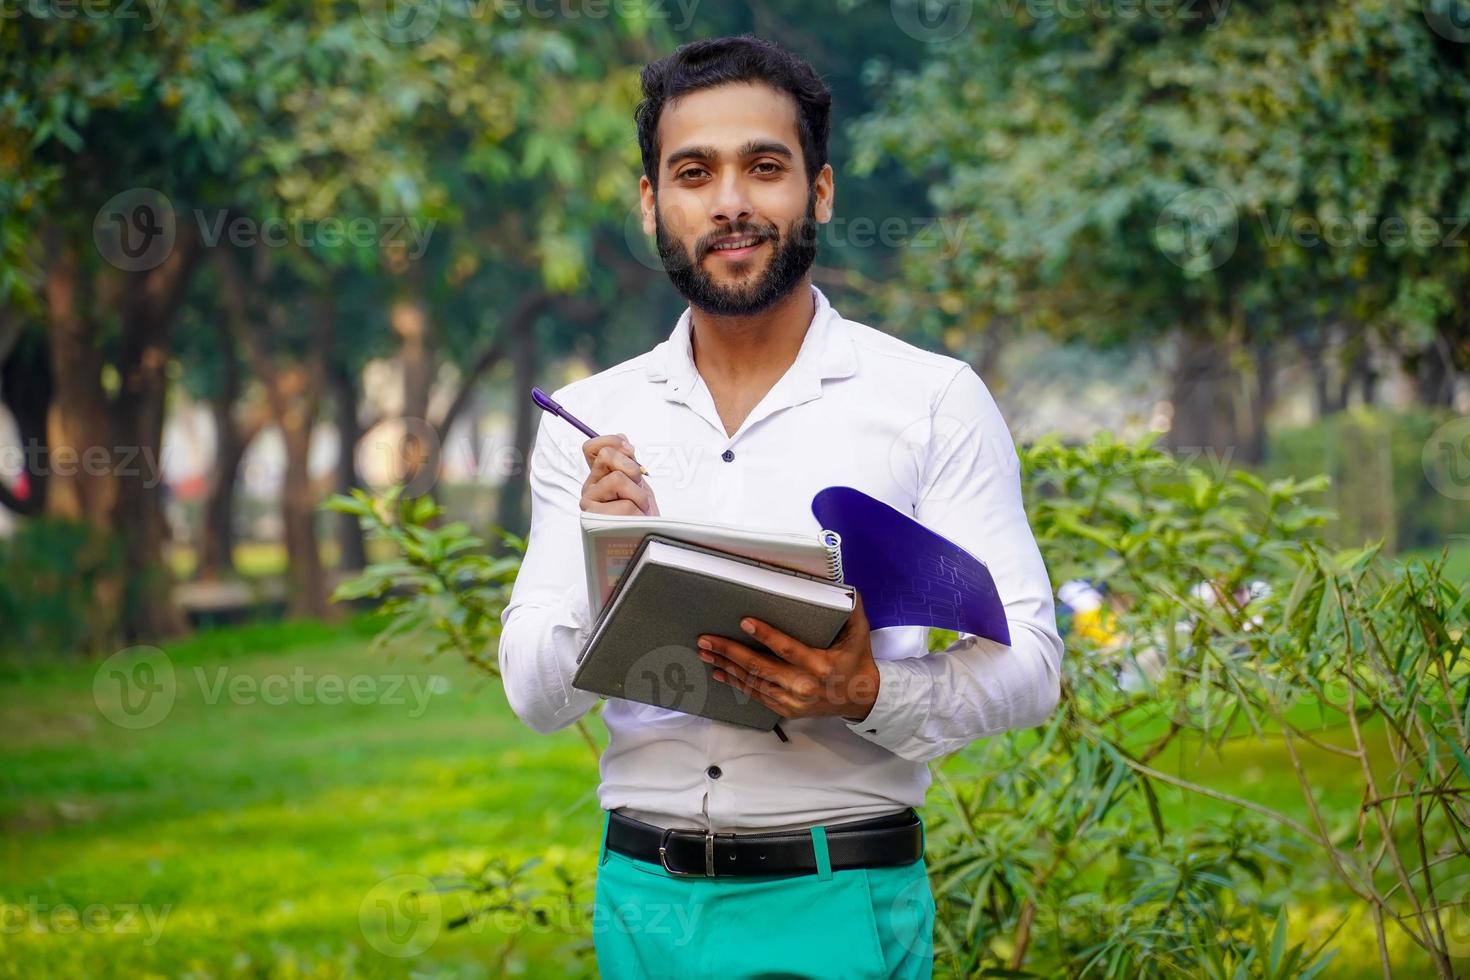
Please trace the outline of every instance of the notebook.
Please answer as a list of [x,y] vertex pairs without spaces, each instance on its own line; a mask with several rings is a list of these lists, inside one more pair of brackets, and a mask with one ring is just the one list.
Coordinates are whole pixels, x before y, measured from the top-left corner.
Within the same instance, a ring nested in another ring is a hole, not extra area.
[[583,511],[580,518],[589,606],[594,613],[605,606],[616,585],[645,537],[652,534],[737,555],[833,581],[843,581],[838,540],[805,534],[641,515],[612,515]]
[[603,610],[628,564],[645,537],[654,535],[735,554],[856,588],[872,629],[917,625],[969,633],[1009,645],[1010,637],[1005,611],[989,568],[978,557],[882,501],[852,487],[832,486],[817,493],[811,505],[820,533],[805,534],[641,515],[624,516],[582,512],[581,519],[589,609]]
[[746,694],[712,677],[713,668],[700,660],[695,643],[700,633],[722,635],[764,652],[768,648],[739,629],[742,617],[753,616],[812,646],[829,647],[850,616],[854,605],[854,589],[827,578],[651,533],[642,539],[592,628],[572,682],[575,688],[757,729],[770,730],[781,720],[778,714]]

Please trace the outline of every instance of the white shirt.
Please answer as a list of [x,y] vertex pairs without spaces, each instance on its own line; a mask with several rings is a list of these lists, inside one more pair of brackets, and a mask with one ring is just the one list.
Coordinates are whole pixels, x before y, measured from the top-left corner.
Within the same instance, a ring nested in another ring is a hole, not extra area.
[[[1024,514],[1015,446],[991,394],[970,366],[841,317],[814,286],[816,309],[796,360],[730,436],[692,357],[687,308],[668,340],[642,355],[559,389],[552,397],[598,432],[627,434],[664,516],[818,534],[811,499],[827,485],[853,486],[891,505],[965,548],[988,565],[1006,609],[1011,646],[963,634],[948,650],[927,656],[927,627],[893,627],[870,634],[881,684],[872,711],[861,723],[830,717],[783,720],[789,738],[620,699],[609,699],[602,714],[611,739],[601,759],[600,805],[661,826],[733,831],[788,830],[867,817],[922,804],[931,778],[927,762],[989,735],[1042,723],[1057,705],[1061,653],[1049,578]],[[527,553],[502,618],[499,662],[510,707],[531,728],[545,734],[571,724],[600,701],[569,683],[590,627],[579,522],[581,487],[588,474],[581,433],[561,418],[542,414],[530,467],[532,514]]]

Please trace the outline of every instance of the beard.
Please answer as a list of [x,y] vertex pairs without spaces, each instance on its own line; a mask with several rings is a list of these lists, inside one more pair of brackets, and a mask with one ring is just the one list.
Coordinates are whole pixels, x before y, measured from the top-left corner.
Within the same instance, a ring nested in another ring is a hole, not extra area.
[[[782,232],[774,225],[741,224],[703,237],[696,243],[694,256],[670,233],[655,207],[657,249],[665,270],[676,290],[695,308],[710,315],[742,317],[760,314],[789,294],[808,272],[816,257],[815,193],[809,193],[805,215],[795,220]],[[772,243],[773,253],[760,275],[748,283],[728,286],[717,283],[701,264],[716,239],[732,234],[749,235]]]

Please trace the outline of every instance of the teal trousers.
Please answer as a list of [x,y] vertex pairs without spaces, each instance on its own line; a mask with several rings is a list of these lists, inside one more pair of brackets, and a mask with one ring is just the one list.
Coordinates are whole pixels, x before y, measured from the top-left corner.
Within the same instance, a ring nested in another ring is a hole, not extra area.
[[606,813],[594,898],[593,933],[598,966],[606,980],[636,980],[640,978],[822,978],[906,980],[932,977],[935,906],[923,859],[898,867],[831,871],[823,826],[812,830],[819,867],[817,874],[731,878],[691,878],[672,875],[658,864],[633,859],[606,848]]

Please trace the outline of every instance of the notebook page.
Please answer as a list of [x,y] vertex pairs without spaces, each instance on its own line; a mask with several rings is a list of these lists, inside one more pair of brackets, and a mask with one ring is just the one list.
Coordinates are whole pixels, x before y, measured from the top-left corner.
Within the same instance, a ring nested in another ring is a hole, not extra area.
[[580,515],[589,606],[594,616],[602,609],[630,560],[645,536],[655,534],[739,555],[782,567],[826,578],[829,572],[829,554],[819,535],[641,515],[612,515],[583,511]]
[[809,579],[790,576],[777,571],[702,552],[691,551],[661,542],[650,542],[643,561],[675,567],[820,605],[850,611],[852,607],[851,595],[837,586]]

